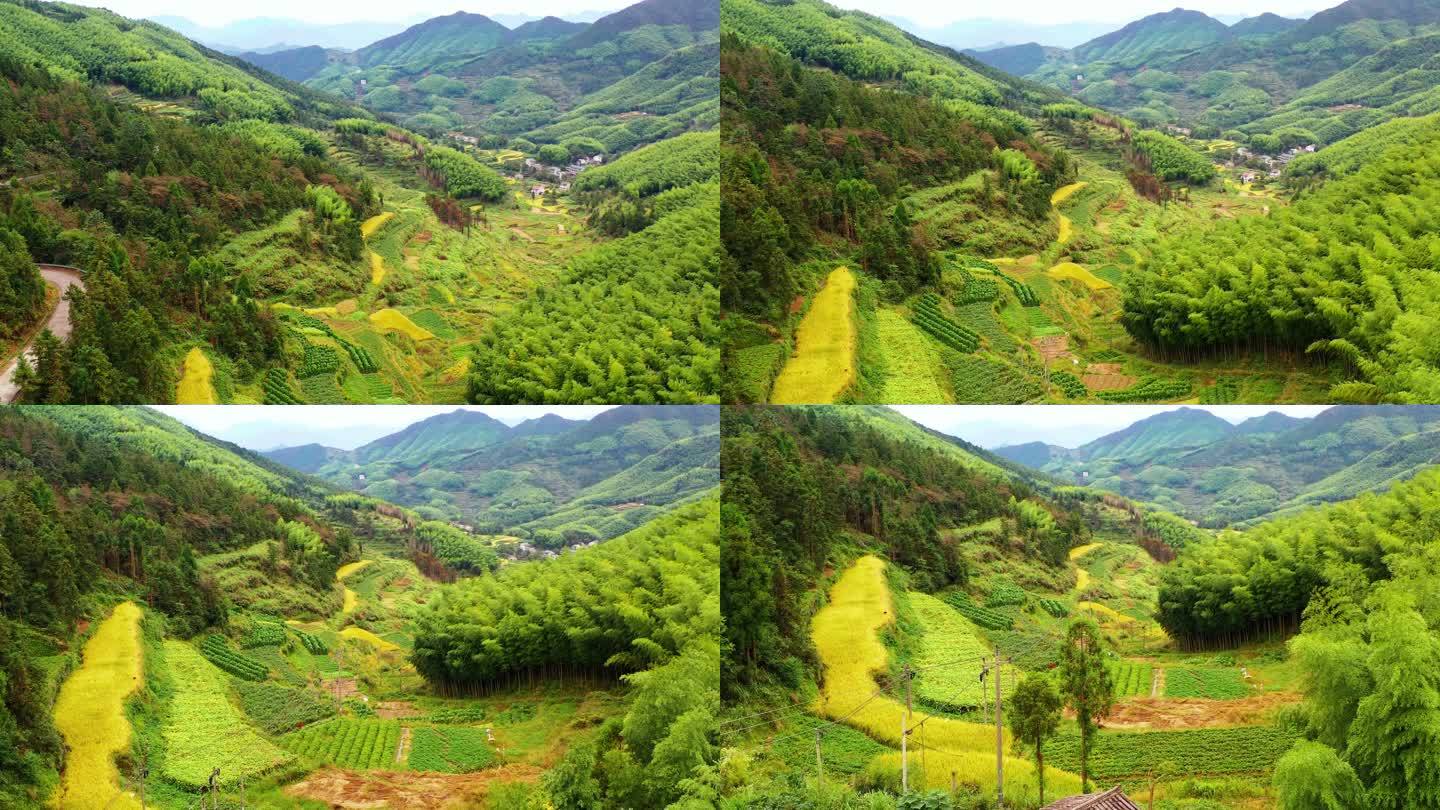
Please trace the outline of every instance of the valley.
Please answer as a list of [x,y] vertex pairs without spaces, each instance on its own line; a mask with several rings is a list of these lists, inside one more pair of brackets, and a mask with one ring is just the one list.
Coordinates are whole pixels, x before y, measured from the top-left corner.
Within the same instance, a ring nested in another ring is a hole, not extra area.
[[[1193,10],[1156,15],[1073,51],[1095,54],[1090,65],[1065,63],[1069,75],[1118,71],[1104,83],[1154,103],[1145,110],[1033,69],[1015,77],[995,68],[1022,70],[1004,50],[960,53],[915,40],[889,23],[813,1],[792,4],[785,22],[768,2],[726,0],[722,55],[724,144],[738,167],[769,160],[772,170],[735,172],[723,188],[736,213],[722,223],[736,271],[724,289],[728,402],[797,402],[786,380],[804,360],[803,327],[836,266],[854,270],[854,378],[832,377],[844,388],[811,391],[805,401],[965,404],[1182,402],[1186,403],[1429,402],[1436,365],[1420,344],[1433,335],[1427,214],[1386,231],[1408,268],[1390,273],[1371,261],[1379,193],[1397,194],[1404,211],[1427,211],[1434,186],[1427,169],[1403,179],[1399,165],[1427,167],[1435,152],[1433,111],[1420,102],[1338,127],[1202,126],[1165,100],[1205,77],[1161,71],[1161,56],[1207,63],[1231,82],[1258,81],[1263,72],[1214,68],[1215,60],[1290,49],[1267,69],[1323,85],[1348,81],[1285,67],[1296,59],[1316,59],[1329,34],[1310,32],[1307,46],[1271,34],[1189,39],[1194,17],[1225,26]],[[1399,49],[1424,39],[1430,4],[1409,9],[1353,0],[1335,9],[1350,14],[1343,31],[1380,29]],[[1366,61],[1370,83],[1419,88],[1398,69]],[[1276,100],[1261,107],[1288,122],[1291,109]],[[1379,307],[1362,327],[1355,314]],[[1175,81],[1144,83],[1151,73]],[[1422,47],[1406,69],[1426,59]]]
[[[1382,733],[1386,687],[1377,657],[1355,674],[1362,697],[1347,697],[1324,685],[1342,659],[1408,639],[1433,650],[1434,632],[1421,604],[1398,595],[1416,584],[1409,562],[1424,556],[1436,481],[1433,459],[1387,489],[1358,491],[1209,530],[1159,506],[1107,491],[1105,481],[1072,484],[971,444],[872,406],[738,408],[726,414],[724,501],[741,527],[722,550],[731,652],[723,669],[719,732],[738,780],[732,795],[741,806],[770,806],[781,796],[806,797],[838,807],[993,807],[1001,783],[1006,806],[1037,808],[1067,796],[1113,789],[1163,808],[1303,808],[1334,796],[1375,795],[1388,789],[1358,770],[1342,741]],[[1306,446],[1286,429],[1352,440],[1425,413],[1341,406],[1310,417],[1272,415],[1225,423],[1237,437],[1195,441],[1216,417],[1190,408],[1159,413],[1085,446],[1098,459],[1130,447],[1133,463],[1156,469],[1189,452],[1227,452],[1240,467],[1267,459],[1266,441]],[[1361,562],[1378,542],[1398,555],[1368,571]],[[1396,756],[1430,757],[1434,749],[1419,741]],[[1334,715],[1354,699],[1366,706],[1364,717]],[[1381,614],[1402,622],[1393,635],[1378,629]],[[1021,409],[1008,410],[1016,424],[1034,424]],[[1369,533],[1392,532],[1398,546]],[[1205,489],[1214,505],[1228,497]]]
[[[589,24],[555,22],[504,60],[466,74],[469,86],[441,75],[457,48],[478,47],[475,25],[510,31],[486,18],[417,25],[366,56],[373,96],[356,97],[350,78],[313,89],[194,43],[167,29],[85,6],[0,2],[0,40],[6,43],[5,139],[17,145],[0,166],[0,237],[4,252],[6,340],[40,332],[48,294],[35,266],[75,265],[88,291],[74,304],[73,330],[44,340],[15,372],[6,397],[32,403],[399,404],[441,402],[714,402],[718,395],[717,281],[711,269],[718,249],[713,8],[694,3],[644,3]],[[403,91],[431,112],[406,116],[380,98],[400,91],[379,81],[404,66]],[[520,125],[492,105],[447,107],[482,91],[512,98]],[[590,51],[568,42],[583,36]]]
[[[624,801],[660,808],[684,797],[686,778],[713,759],[713,747],[691,729],[707,727],[716,706],[719,510],[715,484],[592,541],[566,536],[536,555],[501,554],[483,536],[423,517],[405,507],[332,487],[144,408],[21,408],[0,415],[0,498],[5,505],[0,558],[0,668],[11,687],[4,709],[0,802],[9,807],[191,807],[200,801],[221,806],[541,807],[587,795],[597,781],[649,769],[657,778],[628,782]],[[615,483],[615,496],[638,502],[644,483]],[[22,471],[13,462],[22,443],[38,463]],[[52,485],[85,482],[70,496],[57,501]],[[513,543],[532,534],[518,526],[505,532]],[[656,427],[642,417],[624,424]]]

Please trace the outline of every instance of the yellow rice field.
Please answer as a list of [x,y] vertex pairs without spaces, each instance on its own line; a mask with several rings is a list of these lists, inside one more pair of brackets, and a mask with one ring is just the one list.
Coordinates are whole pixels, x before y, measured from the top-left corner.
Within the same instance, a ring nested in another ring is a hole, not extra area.
[[433,339],[435,335],[411,321],[406,315],[392,308],[386,308],[369,314],[369,320],[380,329],[385,330],[402,332],[418,342]]
[[368,238],[390,221],[395,216],[394,212],[387,211],[371,217],[364,222],[361,227],[363,237]]
[[1053,278],[1062,279],[1072,279],[1080,281],[1093,290],[1109,289],[1113,286],[1108,282],[1096,276],[1081,265],[1071,262],[1061,262],[1048,270],[1047,274]]
[[369,256],[371,271],[371,283],[377,286],[381,284],[386,273],[386,266],[383,257],[375,251],[370,251]]
[[1071,561],[1075,561],[1102,546],[1102,542],[1095,542],[1074,547],[1068,552],[1068,556]]
[[349,626],[340,632],[340,636],[364,641],[382,652],[400,650],[399,646],[378,636],[372,632],[356,626]]
[[59,791],[58,808],[140,808],[139,802],[130,794],[121,790],[114,757],[129,748],[131,729],[124,712],[124,701],[140,687],[142,671],[139,626],[142,610],[131,601],[119,604],[85,645],[82,664],[63,684],[55,705],[55,724],[69,750]]
[[371,564],[374,560],[361,560],[359,561],[346,564],[339,567],[336,572],[336,580],[340,581],[348,578],[351,574],[355,573]]
[[213,366],[203,351],[198,347],[193,347],[184,358],[182,376],[177,386],[176,403],[184,405],[195,404],[217,404],[217,398],[212,384]]
[[[885,576],[885,562],[874,555],[861,557],[831,588],[830,602],[817,613],[812,624],[812,638],[824,666],[825,682],[813,708],[818,714],[850,724],[882,743],[899,747],[904,704],[887,693],[871,699],[879,688],[873,674],[887,667],[887,652],[879,637],[879,630],[895,619]],[[911,728],[925,720],[924,760],[929,772],[922,775],[917,771],[922,758],[919,751],[912,752],[911,765],[917,778],[934,787],[948,787],[952,771],[958,779],[994,791],[996,784],[995,731],[992,725],[965,722],[916,711],[908,716]],[[1016,797],[1038,795],[1034,766],[1030,761],[1007,754],[1005,758],[1005,790]],[[1080,792],[1078,775],[1046,767],[1047,796],[1059,797]],[[898,769],[900,756],[898,752],[880,758]],[[1007,728],[1004,737],[1007,752],[1011,741]]]
[[1083,188],[1088,184],[1084,181],[1072,183],[1057,189],[1053,192],[1050,201],[1052,205],[1058,205]]
[[820,404],[833,402],[855,380],[856,368],[855,358],[856,332],[852,302],[856,281],[849,268],[837,267],[829,276],[823,289],[819,292],[797,330],[795,355],[788,360],[776,381],[770,399],[775,404]]

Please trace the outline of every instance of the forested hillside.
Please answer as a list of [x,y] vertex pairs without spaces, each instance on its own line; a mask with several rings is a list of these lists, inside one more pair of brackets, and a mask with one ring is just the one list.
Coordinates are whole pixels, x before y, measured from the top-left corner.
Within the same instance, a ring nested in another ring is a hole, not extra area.
[[[603,142],[582,125],[563,131],[559,107],[533,108],[526,128],[561,127],[533,138],[444,136],[460,124],[400,125],[368,97],[364,107],[297,84],[185,40],[167,29],[82,7],[8,0],[0,6],[0,40],[11,44],[0,67],[9,81],[0,104],[6,150],[0,163],[0,311],[6,315],[1,347],[6,371],[0,397],[35,402],[338,403],[580,401],[684,403],[718,398],[715,159],[702,131],[715,125],[714,65],[651,42],[655,69],[637,67],[649,27],[663,23],[693,32],[694,48],[707,47],[704,13],[687,22],[631,14],[603,27],[612,37],[594,45],[623,72],[573,112],[620,128]],[[432,25],[371,55],[430,67],[471,23],[463,19]],[[70,318],[45,321],[60,296],[47,288],[30,263],[57,264],[74,292]],[[608,173],[626,182],[570,186],[587,170],[654,140],[650,156]],[[532,38],[576,34],[552,23],[505,34]],[[448,99],[440,76],[415,82]],[[496,73],[493,90],[522,80]],[[33,360],[11,363],[28,341]],[[666,176],[644,179],[652,165]]]
[[[1132,798],[1154,794],[1157,807],[1189,808],[1426,806],[1406,768],[1436,757],[1434,735],[1397,733],[1429,724],[1435,629],[1424,604],[1435,470],[1375,494],[1216,535],[1125,499],[977,466],[985,457],[945,443],[910,422],[855,406],[736,409],[725,421],[723,605],[729,647],[723,660],[720,732],[727,762],[743,762],[747,776],[731,788],[736,801],[767,807],[784,795],[868,807],[965,807],[994,802],[996,752],[1004,756],[1006,803],[1035,808],[1062,796],[1119,785]],[[1236,465],[1265,464],[1268,447],[1230,447]],[[1355,419],[1349,434],[1375,433],[1378,409]],[[1004,722],[1002,743],[994,726],[997,677]],[[1147,422],[1147,434],[1186,427],[1173,420]],[[1315,440],[1327,442],[1319,425],[1301,425]],[[906,774],[901,769],[901,734],[908,747]]]
[[[9,808],[131,806],[189,808],[198,800],[293,809],[381,791],[391,806],[437,806],[454,800],[478,807],[584,806],[588,795],[628,807],[660,807],[707,790],[717,754],[710,729],[718,704],[718,501],[713,483],[688,503],[605,544],[541,562],[501,561],[480,537],[377,499],[337,491],[143,408],[19,408],[0,413],[0,678],[0,802]],[[495,618],[474,669],[456,669],[451,648],[473,639],[451,628],[480,614]],[[530,609],[563,594],[546,625]]]
[[787,403],[1266,402],[1433,402],[1431,265],[1427,162],[1436,149],[1426,115],[1433,115],[1434,0],[1397,4],[1351,1],[1304,24],[1264,16],[1229,27],[1201,13],[1179,9],[1147,17],[1073,49],[1004,49],[996,64],[1044,63],[1021,79],[911,36],[885,20],[812,2],[782,4],[728,1],[722,56],[725,270],[727,401]]
[[1355,379],[1332,386],[1330,398],[1355,402],[1434,402],[1440,399],[1440,299],[1437,295],[1436,213],[1440,174],[1440,133],[1386,150],[1349,175],[1330,182],[1269,217],[1245,217],[1183,232],[1165,241],[1150,264],[1126,286],[1124,325],[1142,343],[1164,354],[1202,356],[1225,352],[1259,353],[1270,347],[1331,357],[1346,364]]

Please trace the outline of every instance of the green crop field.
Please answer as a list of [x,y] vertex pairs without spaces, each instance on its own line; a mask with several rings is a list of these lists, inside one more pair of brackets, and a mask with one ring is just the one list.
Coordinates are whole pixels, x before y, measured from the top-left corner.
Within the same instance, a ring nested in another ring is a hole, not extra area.
[[[1104,780],[1148,774],[1165,761],[1179,764],[1187,774],[1208,775],[1262,772],[1268,770],[1296,739],[1293,733],[1269,726],[1249,726],[1233,728],[1205,728],[1176,731],[1128,732],[1105,731],[1096,736],[1090,759],[1091,775]],[[1045,748],[1046,758],[1066,770],[1078,768],[1079,736],[1073,733],[1063,733],[1050,741]]]
[[1150,664],[1131,661],[1118,661],[1110,664],[1110,671],[1115,693],[1118,697],[1147,696],[1151,695],[1153,669]]
[[404,763],[396,763],[396,753],[401,728],[398,721],[390,720],[350,718],[337,718],[306,727],[285,736],[279,741],[286,749],[302,757],[347,768],[362,769],[403,769]]
[[171,640],[164,642],[165,662],[174,690],[163,731],[166,745],[164,772],[166,778],[193,789],[205,784],[213,768],[222,767],[222,781],[228,784],[242,777],[251,779],[288,763],[293,757],[257,733],[230,701],[227,676],[186,642]]
[[923,700],[937,708],[958,711],[978,705],[986,698],[979,676],[990,651],[978,636],[974,625],[953,608],[940,599],[918,592],[910,592],[909,597],[912,609],[923,628],[920,651],[912,663],[923,672],[915,682],[916,694]]
[[484,729],[465,726],[420,726],[412,729],[412,741],[407,763],[410,770],[455,773],[464,773],[480,769],[495,763],[496,757],[492,746],[487,740]]
[[1252,692],[1242,678],[1238,668],[1167,668],[1165,675],[1165,696],[1176,698],[1198,697],[1216,699],[1236,699],[1248,696]]

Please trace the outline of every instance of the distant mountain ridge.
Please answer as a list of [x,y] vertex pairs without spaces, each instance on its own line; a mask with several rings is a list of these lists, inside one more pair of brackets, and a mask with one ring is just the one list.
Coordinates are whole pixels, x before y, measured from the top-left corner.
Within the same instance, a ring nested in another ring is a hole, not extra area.
[[424,419],[348,452],[313,444],[266,451],[263,456],[341,487],[410,507],[426,518],[463,522],[484,533],[499,534],[559,531],[602,539],[618,535],[718,485],[718,409],[710,406],[619,406],[582,421],[549,414],[510,427],[480,411],[460,409]]
[[1065,481],[1092,486],[1158,505],[1211,526],[1241,525],[1318,503],[1344,500],[1409,477],[1440,462],[1440,406],[1335,406],[1305,420],[1273,412],[1234,425],[1206,411],[1186,408],[1161,413],[1074,449],[1034,442],[994,449],[995,454]]

